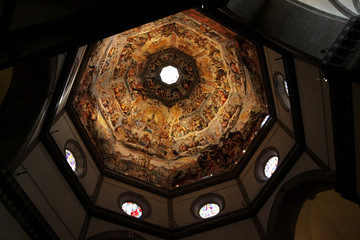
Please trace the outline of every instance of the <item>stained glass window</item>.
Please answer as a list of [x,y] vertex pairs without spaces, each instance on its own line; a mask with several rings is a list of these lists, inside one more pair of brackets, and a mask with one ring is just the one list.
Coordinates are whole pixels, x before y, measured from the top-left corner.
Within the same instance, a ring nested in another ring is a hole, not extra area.
[[66,154],[66,159],[69,165],[75,173],[76,169],[76,160],[73,154],[70,150],[67,149],[65,150]]
[[278,163],[278,157],[276,156],[271,157],[267,162],[266,162],[264,170],[264,173],[267,178],[270,178],[275,171],[277,167]]
[[122,205],[122,210],[127,214],[134,217],[139,218],[142,216],[142,210],[139,205],[135,204],[137,203],[129,202],[124,202]]
[[220,212],[220,208],[218,204],[212,203],[207,203],[200,208],[199,213],[200,217],[203,218],[207,218],[212,217],[216,215]]

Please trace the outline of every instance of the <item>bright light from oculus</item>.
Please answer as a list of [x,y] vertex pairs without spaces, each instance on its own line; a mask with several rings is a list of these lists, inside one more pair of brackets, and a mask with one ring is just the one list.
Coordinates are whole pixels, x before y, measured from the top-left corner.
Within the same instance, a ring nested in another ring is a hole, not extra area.
[[136,218],[140,218],[142,215],[142,210],[139,205],[135,204],[137,203],[130,202],[126,202],[122,204],[122,210],[127,214],[131,216]]
[[278,157],[276,156],[271,157],[267,162],[266,162],[264,170],[264,173],[267,178],[270,178],[273,174],[277,168],[278,164]]
[[220,212],[220,208],[218,204],[212,203],[207,203],[200,208],[199,213],[200,217],[203,218],[203,219],[212,217],[216,215]]
[[66,149],[65,151],[66,155],[66,159],[69,165],[73,171],[76,171],[76,162],[75,158],[73,154],[70,150]]
[[176,68],[172,66],[167,66],[162,69],[160,74],[161,80],[164,83],[168,84],[168,85],[176,83],[179,77],[179,73],[177,69],[178,68]]

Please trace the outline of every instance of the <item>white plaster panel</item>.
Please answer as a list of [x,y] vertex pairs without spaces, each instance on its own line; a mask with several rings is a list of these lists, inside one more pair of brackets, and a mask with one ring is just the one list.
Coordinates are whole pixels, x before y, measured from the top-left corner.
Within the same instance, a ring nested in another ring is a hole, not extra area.
[[[56,116],[65,106],[67,101],[72,87],[77,74],[81,64],[81,62],[84,56],[87,46],[83,46],[78,49],[74,62],[67,80],[68,83],[65,88],[63,94],[60,99],[58,105],[57,111],[56,112]],[[59,69],[61,70],[62,65]]]
[[259,148],[254,155],[248,165],[247,171],[243,171],[240,175],[243,184],[247,192],[251,202],[255,199],[258,194],[267,182],[260,182],[256,179],[255,174],[255,170],[256,162],[257,158],[265,148],[270,147],[274,147],[278,150],[279,156],[279,165],[281,166],[282,161],[292,148],[295,144],[295,142],[282,128],[275,124],[274,126],[275,132],[261,144]]
[[[324,81],[321,82],[322,91],[322,95],[324,110],[324,115],[326,135],[327,145],[327,152],[328,158],[327,165],[328,165],[330,169],[334,170],[336,169],[335,162],[334,140],[333,133],[332,117],[331,108],[330,92],[329,87],[329,83]],[[324,162],[326,162],[326,159],[323,159]],[[360,97],[360,92],[359,95]]]
[[[58,217],[64,224],[70,233],[76,237],[79,235],[86,212],[59,171],[51,158],[42,144],[40,142],[23,162],[23,166],[33,183],[45,198],[46,201],[55,212]],[[42,205],[36,206],[41,209]],[[27,186],[23,186],[25,191],[26,187]]]
[[26,233],[22,228],[17,222],[3,205],[0,201],[0,235],[2,240],[20,240],[18,239],[25,240],[30,240],[29,236]]
[[131,230],[131,231],[136,233],[142,237],[148,240],[159,240],[163,239],[149,234],[144,233],[116,224],[109,222],[96,218],[91,218],[90,222],[86,236],[86,238],[88,238],[97,234],[106,232],[110,231],[123,230]]
[[[343,14],[328,0],[298,0],[298,1],[324,12],[340,17],[345,18],[349,18]],[[292,0],[291,2],[295,3],[297,1]],[[350,10],[352,10],[351,7]],[[346,2],[345,0],[344,2]]]
[[265,137],[264,139],[247,164],[240,174],[240,179],[243,179],[245,175],[247,175],[249,171],[253,170],[253,165],[255,164],[256,160],[264,148],[265,149],[269,144],[269,143],[278,130],[278,129],[280,126],[276,123],[275,123],[269,132]]
[[70,239],[74,239],[74,237],[70,231],[62,220],[56,212],[42,192],[38,187],[32,178],[29,174],[23,174],[26,173],[26,169],[24,169],[21,164],[15,172],[16,177],[15,177],[17,181],[24,191],[28,196],[32,202],[37,208],[41,214],[46,220],[51,227],[60,239],[64,239],[65,240]]
[[295,58],[295,65],[298,84],[301,107],[303,118],[304,129],[306,142],[308,147],[320,158],[327,164],[328,160],[325,117],[324,112],[322,94],[322,84],[327,84],[320,77],[320,69],[316,66],[309,64]]
[[169,227],[167,198],[159,196],[120,182],[106,177],[105,176],[100,190],[99,195],[95,204],[98,206],[111,210],[118,213],[123,213],[118,203],[118,198],[121,193],[128,192],[134,192],[141,195],[148,200],[151,205],[152,210],[153,214],[146,218],[142,220],[153,224],[165,227]]
[[85,145],[67,113],[65,111],[63,114],[51,128],[52,135],[55,141],[63,153],[64,152],[65,146],[67,140],[72,139],[76,140],[80,145],[84,153],[86,158],[87,168],[85,175],[79,179],[80,182],[85,190],[89,196],[93,195],[97,182],[97,180],[100,174],[99,171]]
[[216,228],[212,230],[204,232],[184,238],[181,239],[186,240],[217,240],[221,239],[232,240],[244,239],[251,240],[260,240],[261,238],[257,231],[257,230],[251,218],[241,221],[222,227]]
[[[264,51],[266,59],[268,70],[271,86],[272,94],[274,99],[274,103],[277,115],[280,120],[292,131],[293,131],[293,125],[291,112],[286,110],[281,104],[279,98],[278,98],[275,90],[274,77],[275,72],[280,72],[285,78],[286,76],[283,60],[281,55],[270,48],[264,47]],[[287,80],[288,84],[291,84],[291,82]]]
[[195,218],[192,214],[191,209],[192,203],[200,196],[204,194],[211,193],[215,193],[219,194],[224,197],[225,201],[225,205],[223,210],[219,215],[239,210],[245,207],[245,202],[238,186],[236,180],[231,180],[226,182],[219,184],[206,188],[187,194],[177,197],[173,199],[174,219],[177,227],[180,227],[203,221],[203,220],[199,218]]

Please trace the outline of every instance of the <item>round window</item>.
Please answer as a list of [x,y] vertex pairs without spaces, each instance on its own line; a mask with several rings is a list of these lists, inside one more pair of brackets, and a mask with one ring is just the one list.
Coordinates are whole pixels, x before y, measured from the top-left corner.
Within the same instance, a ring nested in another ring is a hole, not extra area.
[[148,217],[151,213],[151,206],[150,204],[145,198],[138,194],[130,192],[126,192],[121,194],[120,194],[118,198],[119,207],[121,208],[123,214],[137,218],[144,218]]
[[255,171],[256,178],[260,181],[265,181],[271,178],[273,174],[276,170],[278,166],[279,162],[279,155],[276,149],[274,148],[266,148],[260,155],[257,160]]
[[142,215],[142,211],[141,207],[137,204],[133,202],[124,202],[121,207],[124,212],[129,215],[133,217],[140,218]]
[[289,94],[288,84],[286,78],[280,72],[276,72],[274,75],[274,81],[275,85],[276,93],[280,102],[285,109],[289,111],[291,109],[290,105]]
[[223,210],[224,206],[224,199],[221,195],[214,193],[210,193],[201,196],[194,201],[191,207],[192,212],[195,217],[204,219],[211,218],[217,215]]
[[82,150],[79,144],[75,140],[71,139],[66,142],[65,147],[65,151],[64,151],[67,163],[75,174],[79,177],[81,177],[85,175],[86,169],[86,164],[85,155]]
[[278,162],[278,157],[276,156],[271,157],[268,161],[267,159],[267,161],[264,168],[264,175],[268,178],[270,178],[277,168]]
[[207,218],[215,216],[220,212],[220,208],[218,204],[214,203],[207,203],[201,207],[199,211],[199,216],[204,219]]
[[66,149],[65,151],[66,155],[66,159],[69,165],[74,172],[76,171],[76,160],[73,153],[70,150]]

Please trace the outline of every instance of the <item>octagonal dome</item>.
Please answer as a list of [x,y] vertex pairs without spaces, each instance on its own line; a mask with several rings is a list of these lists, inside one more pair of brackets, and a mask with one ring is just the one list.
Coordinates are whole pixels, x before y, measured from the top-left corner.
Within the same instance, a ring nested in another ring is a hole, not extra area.
[[[235,171],[243,160],[243,156],[258,132],[265,117],[269,114],[262,79],[256,45],[194,10],[188,10],[98,41],[92,49],[85,65],[72,105],[79,121],[96,150],[98,159],[107,172],[123,177],[140,180],[146,186],[155,186],[168,191]],[[174,84],[157,84],[161,80],[163,67],[172,67],[177,69],[179,77]]]

